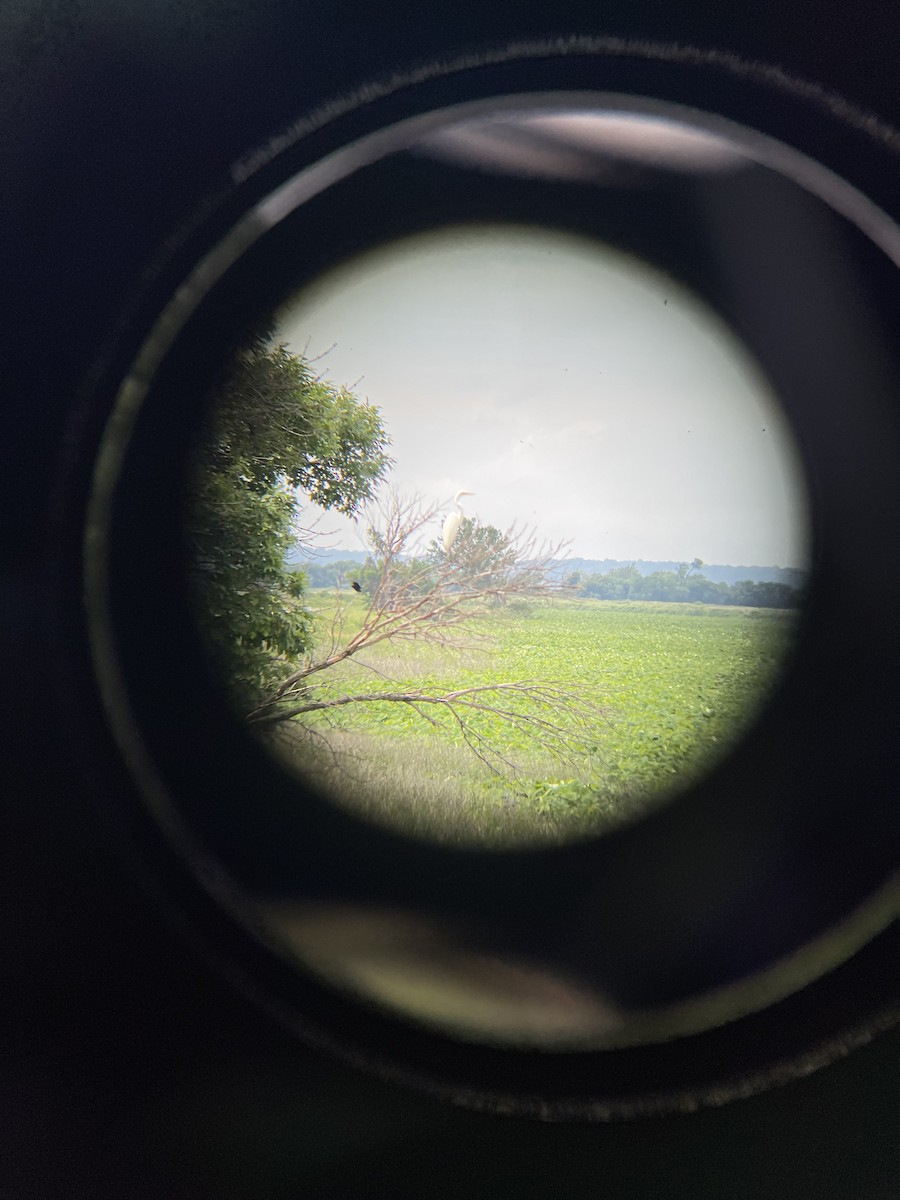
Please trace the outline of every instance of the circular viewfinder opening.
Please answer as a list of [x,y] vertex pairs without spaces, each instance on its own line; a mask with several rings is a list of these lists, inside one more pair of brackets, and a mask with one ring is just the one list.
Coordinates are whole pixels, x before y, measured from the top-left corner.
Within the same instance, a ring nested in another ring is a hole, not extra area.
[[809,556],[809,517],[799,457],[785,415],[758,363],[707,303],[671,275],[598,240],[537,226],[476,222],[401,238],[344,262],[288,298],[272,321],[238,350],[213,400],[198,460],[191,534],[197,557],[197,609],[224,679],[252,730],[303,780],[366,819],[418,837],[497,848],[581,838],[633,818],[707,774],[751,724],[783,667],[797,630]]

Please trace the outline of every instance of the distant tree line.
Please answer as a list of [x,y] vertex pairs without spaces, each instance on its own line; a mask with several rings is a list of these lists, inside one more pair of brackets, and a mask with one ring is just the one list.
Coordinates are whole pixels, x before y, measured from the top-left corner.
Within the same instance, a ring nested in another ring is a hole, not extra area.
[[[695,558],[691,563],[678,563],[673,570],[658,570],[645,575],[635,563],[616,567],[601,573],[590,573],[580,570],[570,571],[562,578],[566,588],[580,597],[615,600],[644,600],[771,608],[797,608],[802,603],[803,589],[784,582],[740,580],[730,584],[709,579],[702,571],[703,561]],[[314,588],[343,586],[357,579],[367,591],[373,585],[379,569],[372,558],[367,562],[340,559],[323,562],[309,561],[303,568],[309,586]],[[413,572],[418,565],[414,560],[406,567]],[[434,545],[431,549],[432,557],[437,551]]]
[[[705,604],[740,605],[751,608],[798,608],[803,601],[803,588],[788,583],[765,580],[739,580],[733,583],[716,582],[704,575],[702,558],[695,558],[693,563],[678,563],[672,571],[653,571],[645,576],[634,562],[602,572],[570,571],[561,580],[570,593],[596,600],[664,600],[673,604]],[[308,585],[313,588],[343,587],[353,580],[359,580],[366,591],[371,588],[378,574],[378,565],[371,558],[364,564],[351,559],[334,559],[326,563],[307,562],[303,569]],[[413,558],[405,567],[410,573],[420,568],[421,564]],[[496,534],[492,527],[481,527],[478,532],[483,534],[485,528]],[[438,552],[436,546],[431,546],[432,557]]]
[[604,573],[587,574],[576,570],[565,576],[565,584],[578,595],[591,598],[615,600],[642,600],[715,604],[768,608],[794,608],[800,606],[803,594],[801,589],[782,582],[740,580],[732,584],[710,580],[702,573],[703,561],[695,558],[691,563],[679,563],[675,570],[642,574],[635,564],[614,568]]
[[302,570],[305,576],[309,587],[316,588],[335,587],[354,579],[358,579],[363,568],[363,562],[354,560],[343,559],[319,562],[311,558],[308,562],[290,564],[290,569],[297,571]]
[[[781,584],[778,590],[763,588],[757,595],[770,599],[756,601],[760,606],[782,606],[786,597],[791,597],[791,604],[797,603],[806,586],[806,572],[796,568],[762,567],[737,567],[705,564],[698,558],[702,571],[692,563],[601,560],[570,558],[552,565],[548,575],[571,586],[572,577],[577,577],[580,587],[586,587],[591,580],[592,590],[582,594],[610,598],[645,598],[640,581],[627,591],[622,581],[651,580],[656,591],[663,586],[678,593],[678,599],[691,599],[707,585],[705,603],[751,603],[743,599],[731,599],[733,587],[740,588],[736,595],[749,596],[748,585]],[[314,557],[288,561],[288,570],[303,572],[312,588],[337,587],[359,577],[368,556],[363,552],[332,552],[333,557],[327,557],[320,552]],[[692,594],[683,596],[683,578],[690,575]],[[780,598],[773,605],[772,597]]]
[[[744,581],[784,583],[799,590],[804,588],[806,581],[806,572],[800,568],[752,565],[726,565],[703,562],[703,573],[711,581],[733,584]],[[614,569],[634,566],[642,576],[647,576],[659,572],[677,572],[682,565],[680,560],[602,559],[587,559],[573,556],[560,563],[559,570],[563,574],[579,571],[583,577],[596,574],[606,574]]]

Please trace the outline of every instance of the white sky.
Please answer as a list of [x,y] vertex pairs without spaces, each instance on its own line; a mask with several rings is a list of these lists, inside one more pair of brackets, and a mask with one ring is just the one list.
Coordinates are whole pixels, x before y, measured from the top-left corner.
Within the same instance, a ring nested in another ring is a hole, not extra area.
[[[404,239],[334,270],[298,295],[282,312],[279,337],[295,352],[324,356],[316,365],[323,374],[379,407],[389,432],[396,465],[388,482],[404,493],[419,493],[430,503],[448,501],[459,488],[476,493],[463,501],[466,513],[504,529],[514,522],[535,528],[543,540],[569,539],[571,555],[592,558],[689,560],[696,555],[711,563],[803,566],[807,555],[806,495],[786,421],[761,371],[725,325],[692,293],[654,268],[596,242],[539,229],[505,226],[472,226]],[[320,524],[333,548],[363,549],[359,526],[329,513]]]

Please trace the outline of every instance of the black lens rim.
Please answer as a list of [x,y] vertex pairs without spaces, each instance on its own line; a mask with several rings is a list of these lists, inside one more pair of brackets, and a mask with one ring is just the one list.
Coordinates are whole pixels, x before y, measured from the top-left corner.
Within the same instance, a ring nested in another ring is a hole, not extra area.
[[[206,910],[198,922],[243,965],[241,973],[293,1026],[302,1025],[308,1038],[324,1040],[346,1056],[361,1057],[369,1067],[469,1103],[556,1115],[598,1116],[638,1111],[667,1111],[774,1082],[780,1074],[801,1071],[811,1045],[822,1060],[841,1052],[834,1040],[839,1025],[844,1033],[864,1009],[869,1017],[848,1037],[863,1040],[888,1020],[890,990],[884,956],[893,944],[889,930],[874,938],[852,960],[798,994],[737,1023],[662,1047],[644,1047],[585,1054],[526,1056],[480,1047],[459,1046],[424,1030],[414,1030],[384,1014],[368,1012],[279,961],[242,928],[193,895],[188,905]],[[394,94],[385,100],[388,113],[363,104],[333,125],[318,130],[245,179],[239,204],[234,197],[205,228],[206,245],[214,244],[224,225],[261,188],[268,191],[274,171],[284,179],[300,161],[314,161],[328,144],[340,145],[363,125],[381,125],[400,99]],[[119,494],[111,532],[110,579],[125,589],[112,597],[117,640],[127,639],[137,617],[145,624],[159,619],[158,593],[148,592],[138,601],[134,584],[147,585],[147,577],[127,543],[139,506],[139,489],[124,498]],[[215,684],[196,652],[184,655],[186,677],[200,682],[203,706],[199,734],[209,745],[217,745],[231,727],[226,709],[216,698]],[[214,343],[227,344],[229,318],[242,325],[234,300],[247,285],[237,270],[217,305],[204,305],[206,352],[214,360]],[[158,865],[166,861],[165,875],[182,874],[186,897],[193,892],[189,879],[203,876],[205,888],[224,899],[214,860],[202,867],[193,853],[188,866],[171,862],[171,847],[158,838],[150,858]],[[183,568],[168,536],[178,512],[174,491],[166,499],[166,521],[160,521],[153,562],[161,578],[174,579]],[[166,753],[152,756],[168,775],[174,760],[196,758],[198,728],[180,739],[171,721],[149,738],[157,749],[165,742]],[[734,783],[772,732],[771,720],[746,742],[742,757],[729,765]],[[890,821],[870,851],[873,864],[891,861]],[[798,701],[788,677],[769,712],[785,712]],[[458,85],[460,76],[443,76],[415,100],[425,108],[435,101],[427,92]],[[337,817],[330,834],[334,845],[353,846],[346,823]],[[660,90],[673,66],[639,60],[645,73],[649,66]],[[820,627],[829,614],[818,611],[814,585],[808,628]],[[150,689],[138,704],[145,713],[158,707],[160,692]],[[143,446],[149,450],[161,435],[160,427],[142,429]],[[808,641],[795,670],[808,671],[815,650]],[[243,778],[269,769],[251,754]],[[860,158],[884,157],[884,146],[866,145]],[[634,834],[625,832],[614,851],[628,853]],[[740,1042],[762,1040],[766,1050],[741,1051]],[[181,366],[174,351],[165,368],[171,379]],[[570,76],[572,64],[548,61],[547,66]],[[140,817],[141,838],[154,838]],[[694,94],[704,72],[695,69]],[[773,105],[772,113],[785,120],[781,106]],[[132,480],[147,479],[146,465]],[[487,76],[480,74],[478,84],[483,90]],[[105,389],[97,387],[93,396],[102,398]],[[216,339],[209,331],[219,321]],[[587,56],[578,62],[582,69],[588,65]],[[135,700],[131,673],[130,702]],[[858,133],[847,143],[856,146]]]

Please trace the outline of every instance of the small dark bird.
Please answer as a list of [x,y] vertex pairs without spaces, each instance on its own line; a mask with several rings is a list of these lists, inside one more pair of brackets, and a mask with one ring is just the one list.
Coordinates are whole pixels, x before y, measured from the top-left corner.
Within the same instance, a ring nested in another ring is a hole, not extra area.
[[357,581],[353,580],[351,584],[352,589],[358,593],[362,591],[361,585]]

